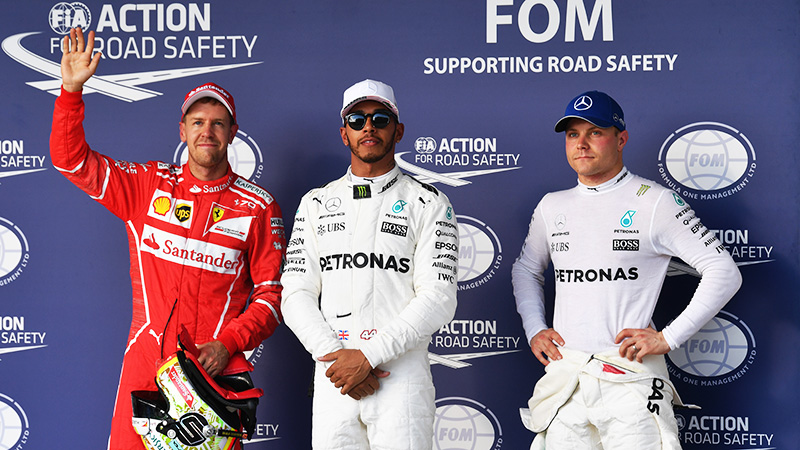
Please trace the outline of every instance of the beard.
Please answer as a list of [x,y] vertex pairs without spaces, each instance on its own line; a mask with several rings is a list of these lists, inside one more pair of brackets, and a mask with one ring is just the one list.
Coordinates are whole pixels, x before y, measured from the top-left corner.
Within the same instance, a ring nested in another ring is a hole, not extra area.
[[358,142],[354,143],[350,140],[349,147],[352,154],[361,161],[365,163],[372,164],[376,163],[382,160],[394,150],[395,143],[396,129],[387,141],[383,141],[382,144],[368,151],[359,151],[359,146]]

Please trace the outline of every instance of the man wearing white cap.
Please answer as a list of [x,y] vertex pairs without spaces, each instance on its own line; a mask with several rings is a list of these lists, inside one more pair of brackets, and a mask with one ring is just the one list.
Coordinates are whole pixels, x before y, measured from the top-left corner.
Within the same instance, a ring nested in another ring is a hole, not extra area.
[[364,80],[348,88],[343,95],[341,139],[351,152],[351,166],[343,177],[307,193],[300,202],[287,252],[282,308],[286,322],[316,362],[314,384],[312,445],[314,449],[430,449],[433,441],[434,392],[427,351],[430,336],[453,318],[456,306],[458,241],[456,218],[447,196],[401,172],[394,162],[395,144],[401,140],[404,132],[392,87],[378,81]]
[[[684,343],[720,311],[740,287],[741,276],[733,260],[714,234],[708,231],[685,201],[672,191],[633,174],[623,165],[622,152],[629,138],[623,112],[617,102],[605,93],[590,90],[575,97],[567,106],[565,114],[555,126],[555,132],[565,132],[567,160],[579,177],[576,188],[547,194],[536,207],[522,251],[511,271],[517,306],[532,351],[547,372],[537,383],[522,421],[537,434],[531,449],[680,449],[677,424],[671,406],[681,403],[670,381],[663,355]],[[687,307],[670,324],[657,332],[651,319],[671,257],[679,257],[703,276]],[[544,274],[551,260],[554,268],[556,292],[553,326],[548,328],[545,321]]]
[[85,39],[82,31],[73,29],[62,43],[62,91],[55,104],[50,145],[53,164],[62,174],[126,223],[129,239],[133,301],[133,316],[121,374],[109,445],[110,449],[143,449],[143,442],[132,426],[131,391],[155,391],[156,362],[176,351],[178,332],[185,326],[200,349],[199,361],[211,377],[223,372],[232,356],[257,347],[280,324],[280,270],[286,240],[279,206],[267,191],[232,172],[226,152],[238,129],[234,99],[226,90],[210,82],[188,92],[181,107],[180,138],[188,145],[188,162],[181,167],[153,161],[143,164],[114,160],[91,149],[84,139],[82,87],[96,71],[100,54],[93,55],[94,31]]

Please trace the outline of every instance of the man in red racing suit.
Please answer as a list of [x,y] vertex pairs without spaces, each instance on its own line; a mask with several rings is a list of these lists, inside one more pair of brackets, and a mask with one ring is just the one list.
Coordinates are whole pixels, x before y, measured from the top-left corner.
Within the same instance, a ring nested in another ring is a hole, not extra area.
[[[128,234],[133,301],[132,321],[120,379],[109,445],[110,449],[142,449],[142,441],[131,426],[131,390],[156,390],[154,379],[158,361],[176,351],[179,328],[184,325],[200,345],[200,362],[211,376],[218,374],[226,365],[230,355],[257,347],[280,324],[280,273],[285,249],[285,236],[280,207],[267,191],[232,172],[227,160],[227,146],[236,134],[235,109],[232,97],[216,85],[208,84],[191,91],[184,102],[181,135],[190,149],[190,161],[181,167],[153,161],[143,164],[117,161],[91,150],[85,140],[83,127],[84,105],[81,92],[71,81],[77,78],[81,85],[95,72],[97,63],[91,56],[93,37],[91,32],[84,47],[83,33],[72,30],[62,60],[62,93],[55,103],[50,147],[53,165],[73,183],[125,222]],[[197,162],[199,142],[214,142],[214,127],[222,129],[227,140],[214,149],[225,157],[212,165]],[[207,120],[200,112],[207,110],[230,115],[230,127],[224,128],[228,118]],[[76,61],[81,57],[90,75],[74,76]],[[206,181],[209,166],[221,176]],[[193,133],[190,127],[207,128]]]

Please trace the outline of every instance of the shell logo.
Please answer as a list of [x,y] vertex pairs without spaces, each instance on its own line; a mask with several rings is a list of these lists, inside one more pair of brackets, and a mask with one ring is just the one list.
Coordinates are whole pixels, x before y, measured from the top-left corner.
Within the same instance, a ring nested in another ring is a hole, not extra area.
[[156,213],[163,216],[169,211],[171,206],[171,202],[169,198],[164,196],[162,196],[155,199],[153,203],[153,207],[155,212]]

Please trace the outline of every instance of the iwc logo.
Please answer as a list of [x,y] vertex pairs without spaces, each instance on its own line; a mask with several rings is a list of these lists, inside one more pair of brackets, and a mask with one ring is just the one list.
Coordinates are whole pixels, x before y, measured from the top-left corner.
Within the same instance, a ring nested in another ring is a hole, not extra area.
[[[262,176],[263,170],[263,156],[259,146],[252,137],[239,130],[236,135],[232,144],[228,145],[228,159],[232,169],[236,174],[255,182]],[[182,142],[176,147],[173,160],[175,164],[182,165],[186,163],[188,159],[187,145]]]
[[670,135],[663,144],[659,153],[658,170],[662,179],[667,186],[689,199],[711,200],[732,195],[745,188],[755,173],[756,165],[756,156],[752,145],[745,135],[738,130],[725,124],[712,122],[698,122],[679,129]]
[[741,378],[749,369],[756,357],[756,345],[752,332],[743,321],[734,315],[721,310],[718,315],[711,320],[684,344],[667,355],[669,372],[676,378],[690,384],[702,386],[713,386],[726,384]]
[[436,401],[436,410],[435,414],[433,448],[437,450],[496,450],[501,448],[503,442],[502,431],[499,421],[492,411],[482,404],[468,398],[456,397],[447,397]]
[[471,289],[482,285],[489,281],[500,267],[502,260],[502,250],[500,242],[496,234],[488,225],[477,219],[467,216],[457,215],[459,235],[459,261],[458,274],[459,290]]
[[28,419],[24,411],[20,405],[10,397],[0,393],[0,450],[22,449],[27,442],[30,435]]
[[27,239],[20,229],[10,221],[0,217],[0,287],[4,286],[14,281],[20,276],[27,265],[30,257]]

